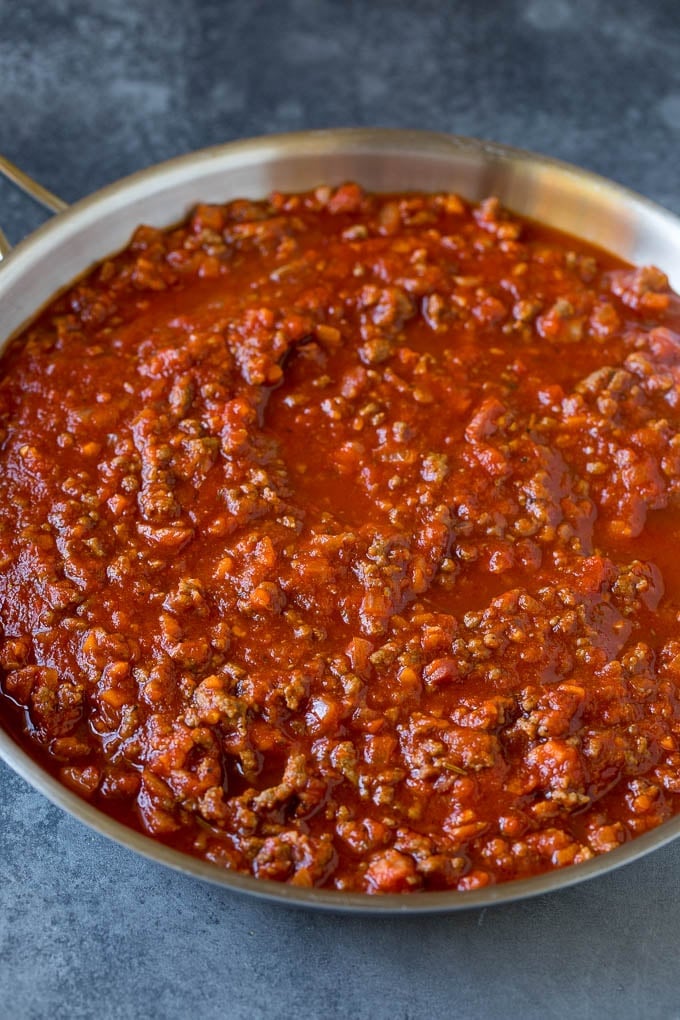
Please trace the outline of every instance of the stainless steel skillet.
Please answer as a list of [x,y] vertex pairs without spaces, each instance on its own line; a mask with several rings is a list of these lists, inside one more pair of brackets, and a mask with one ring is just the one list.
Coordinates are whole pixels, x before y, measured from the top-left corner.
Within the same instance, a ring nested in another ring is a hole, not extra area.
[[[17,181],[58,214],[12,251],[0,230],[0,341],[2,345],[58,292],[95,262],[123,247],[140,222],[162,227],[178,222],[197,202],[222,202],[238,197],[264,197],[270,190],[297,191],[353,179],[372,191],[452,190],[474,201],[494,193],[512,210],[586,239],[630,261],[659,265],[680,290],[680,220],[660,207],[614,183],[574,167],[530,153],[472,139],[421,132],[380,129],[347,129],[271,136],[214,147],[164,163],[128,177],[67,208],[61,200],[25,179]],[[124,826],[86,803],[46,773],[0,728],[0,756],[27,781],[61,807],[96,830],[143,855],[184,872],[237,891],[293,905],[360,913],[405,914],[453,911],[515,900],[564,887],[607,872],[668,842],[680,834],[680,816],[616,850],[585,863],[534,878],[467,892],[420,893],[403,896],[373,896],[304,889],[255,879],[224,870],[171,849]],[[14,168],[0,162],[0,170],[12,175]]]

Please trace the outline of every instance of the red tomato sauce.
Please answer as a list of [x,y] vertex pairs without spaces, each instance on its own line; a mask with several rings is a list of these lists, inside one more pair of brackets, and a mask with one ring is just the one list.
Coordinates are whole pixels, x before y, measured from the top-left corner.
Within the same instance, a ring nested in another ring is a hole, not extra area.
[[216,865],[279,881],[370,893],[475,888],[586,861],[665,821],[680,808],[680,561],[671,555],[680,535],[680,304],[659,269],[630,267],[580,241],[507,213],[494,198],[472,207],[453,195],[369,195],[349,184],[305,194],[198,207],[185,224],[166,232],[141,226],[125,251],[98,266],[50,305],[9,347],[0,365],[0,718],[15,738],[68,787],[126,824]]

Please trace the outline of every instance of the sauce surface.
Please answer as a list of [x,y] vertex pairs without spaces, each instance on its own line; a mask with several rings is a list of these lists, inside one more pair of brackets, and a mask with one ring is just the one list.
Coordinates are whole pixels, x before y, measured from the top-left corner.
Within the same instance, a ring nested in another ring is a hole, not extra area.
[[69,787],[124,823],[220,866],[279,881],[372,893],[480,887],[584,861],[660,824],[680,809],[680,556],[680,304],[659,269],[631,267],[581,242],[505,212],[494,198],[472,207],[453,195],[368,195],[349,184],[308,194],[198,207],[185,224],[165,232],[141,226],[125,251],[100,265],[53,303],[10,346],[0,362],[0,720],[19,742]]

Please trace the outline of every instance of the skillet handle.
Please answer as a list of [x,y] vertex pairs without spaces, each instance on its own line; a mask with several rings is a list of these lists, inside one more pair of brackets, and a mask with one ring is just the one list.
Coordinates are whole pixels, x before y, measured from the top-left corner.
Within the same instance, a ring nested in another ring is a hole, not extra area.
[[[9,160],[0,154],[0,173],[31,197],[50,211],[58,213],[68,209],[68,204],[63,200],[37,182]],[[0,227],[0,261],[10,252],[11,246],[5,234]]]

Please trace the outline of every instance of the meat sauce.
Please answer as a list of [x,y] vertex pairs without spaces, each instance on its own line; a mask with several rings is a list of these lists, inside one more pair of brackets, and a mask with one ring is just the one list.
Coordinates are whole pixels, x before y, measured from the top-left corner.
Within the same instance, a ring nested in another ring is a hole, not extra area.
[[680,809],[680,559],[672,555],[680,538],[680,304],[659,269],[630,267],[580,241],[505,212],[493,197],[474,207],[453,195],[370,195],[348,184],[301,194],[197,208],[184,225],[165,231],[140,226],[126,250],[98,266],[56,300],[10,345],[0,365],[0,718],[17,741],[73,791],[126,824],[218,866],[292,884],[376,893],[475,888],[583,862],[657,826]]

